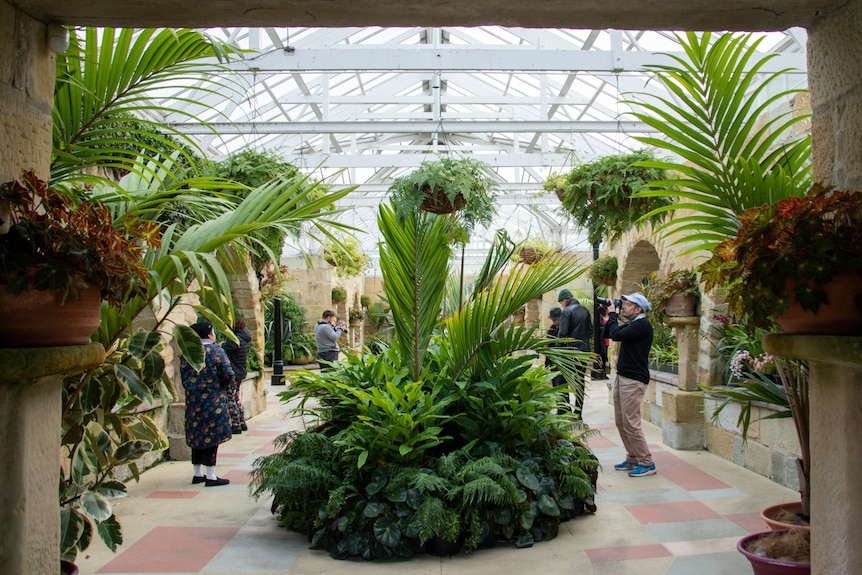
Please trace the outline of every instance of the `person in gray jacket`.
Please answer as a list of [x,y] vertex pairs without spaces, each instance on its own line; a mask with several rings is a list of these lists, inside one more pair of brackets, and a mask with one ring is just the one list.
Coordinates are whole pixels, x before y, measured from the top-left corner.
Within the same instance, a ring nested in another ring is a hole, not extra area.
[[325,310],[322,315],[322,319],[318,321],[314,330],[317,349],[317,354],[316,358],[320,366],[321,371],[325,371],[332,368],[332,363],[338,360],[339,352],[339,347],[337,341],[345,330],[345,324],[343,320],[336,322],[336,314],[331,310]]

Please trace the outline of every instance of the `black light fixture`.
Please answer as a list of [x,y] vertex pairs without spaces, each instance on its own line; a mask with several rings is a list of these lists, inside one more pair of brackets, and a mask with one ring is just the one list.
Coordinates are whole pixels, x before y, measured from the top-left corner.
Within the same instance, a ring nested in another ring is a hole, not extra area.
[[273,366],[271,385],[276,386],[285,385],[283,372],[282,349],[283,325],[282,316],[281,301],[279,297],[273,298],[274,312],[274,319],[273,323],[274,339]]

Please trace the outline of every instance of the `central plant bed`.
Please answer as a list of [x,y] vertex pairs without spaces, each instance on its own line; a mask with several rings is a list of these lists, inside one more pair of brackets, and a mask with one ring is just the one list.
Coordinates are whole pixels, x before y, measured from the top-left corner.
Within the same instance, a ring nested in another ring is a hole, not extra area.
[[[381,266],[395,334],[390,344],[347,357],[325,373],[300,372],[280,396],[285,402],[301,396],[295,412],[309,422],[305,431],[291,432],[276,439],[277,452],[255,461],[251,482],[255,496],[273,496],[272,508],[284,528],[307,534],[314,548],[325,550],[336,558],[360,557],[366,559],[408,558],[422,552],[447,555],[496,545],[501,540],[522,548],[557,537],[561,523],[594,509],[598,462],[585,441],[592,432],[572,414],[554,414],[559,390],[548,383],[559,372],[571,387],[581,384],[578,368],[591,358],[573,348],[556,347],[534,327],[506,321],[519,307],[574,280],[584,271],[558,253],[552,254],[515,274],[505,274],[506,264],[519,246],[501,231],[484,267],[458,313],[440,316],[446,293],[451,231],[447,218],[417,210],[402,221],[393,208],[382,206],[378,222],[385,241],[381,250]],[[551,369],[539,362],[539,352],[551,360]]]

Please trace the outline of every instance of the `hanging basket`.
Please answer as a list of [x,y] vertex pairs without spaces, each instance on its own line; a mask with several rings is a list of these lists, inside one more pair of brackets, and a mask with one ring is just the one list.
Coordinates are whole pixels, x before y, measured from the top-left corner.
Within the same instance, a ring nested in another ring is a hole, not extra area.
[[565,190],[560,188],[558,188],[554,190],[554,191],[558,199],[561,203],[564,202],[565,196]]
[[457,194],[453,203],[446,194],[444,190],[440,189],[433,191],[428,187],[424,190],[425,194],[425,198],[420,206],[421,210],[437,214],[449,214],[462,210],[466,205],[466,200],[461,194]]
[[522,263],[529,265],[537,262],[541,260],[544,256],[543,252],[535,248],[524,247],[520,249],[518,253],[519,259]]
[[99,328],[100,318],[101,296],[98,288],[90,286],[80,292],[80,300],[69,300],[62,304],[62,293],[58,291],[32,290],[16,295],[7,294],[5,284],[0,286],[0,347],[45,347],[89,344],[90,336]]

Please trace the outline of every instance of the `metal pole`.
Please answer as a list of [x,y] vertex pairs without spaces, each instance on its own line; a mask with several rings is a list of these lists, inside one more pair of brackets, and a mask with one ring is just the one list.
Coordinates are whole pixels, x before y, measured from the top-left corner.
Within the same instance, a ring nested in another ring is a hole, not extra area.
[[273,371],[271,385],[276,386],[285,385],[283,373],[282,348],[283,327],[281,302],[279,297],[275,297],[273,301],[274,307],[274,319],[273,323],[274,339],[273,366]]

